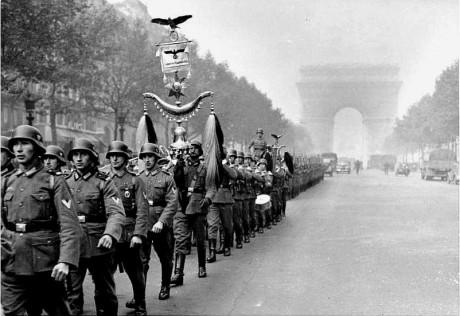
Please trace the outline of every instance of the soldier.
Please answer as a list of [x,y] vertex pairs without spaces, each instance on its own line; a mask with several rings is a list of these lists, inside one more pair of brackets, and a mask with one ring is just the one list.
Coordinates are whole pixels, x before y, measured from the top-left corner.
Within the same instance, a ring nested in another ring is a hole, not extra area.
[[231,150],[229,157],[230,167],[235,169],[239,171],[238,176],[235,182],[234,187],[234,191],[233,218],[233,222],[235,235],[236,245],[236,249],[240,249],[244,246],[242,245],[243,239],[243,223],[242,214],[243,210],[244,190],[243,173],[239,169],[239,165],[237,161],[236,162],[237,156],[236,150]]
[[161,287],[158,298],[162,300],[168,299],[170,295],[170,279],[172,274],[174,245],[173,236],[173,218],[177,209],[177,195],[176,184],[172,173],[168,169],[168,164],[163,165],[159,162],[162,157],[158,145],[151,143],[146,143],[140,148],[139,158],[143,160],[145,164],[145,169],[139,175],[145,184],[148,203],[149,207],[148,214],[148,225],[147,242],[144,248],[146,259],[146,263],[144,269],[146,275],[149,267],[148,264],[150,258],[152,243],[161,263]]
[[245,165],[248,165],[247,170],[251,175],[251,179],[247,181],[248,199],[249,214],[250,226],[250,237],[253,238],[255,237],[255,233],[258,229],[255,211],[256,189],[256,179],[254,178],[254,174],[256,167],[255,162],[249,153],[245,155]]
[[83,310],[83,282],[88,269],[95,285],[95,300],[97,315],[117,315],[118,303],[113,275],[116,269],[115,244],[120,240],[125,220],[125,212],[117,188],[107,174],[98,170],[99,158],[94,145],[90,140],[80,137],[75,143],[68,155],[69,160],[72,160],[76,170],[67,176],[67,181],[76,202],[78,219],[83,229],[83,245],[78,270],[70,274],[68,290],[70,305],[74,315],[81,315]]
[[267,146],[267,142],[264,139],[264,132],[262,128],[257,128],[256,135],[257,137],[251,141],[248,148],[251,153],[251,149],[253,146],[253,150],[252,152],[255,157],[258,157],[255,159],[258,159],[262,157],[262,155],[265,151]]
[[[272,191],[273,181],[273,176],[271,172],[266,170],[267,166],[267,162],[264,158],[260,158],[257,164],[258,170],[258,172],[262,178],[264,183],[262,193],[265,194],[270,195],[271,191]],[[271,223],[272,215],[271,211],[272,209],[271,207],[266,210],[264,214],[265,218],[265,226],[267,229],[271,229]]]
[[252,178],[250,171],[248,171],[248,165],[245,164],[244,159],[245,155],[244,152],[238,152],[237,157],[238,171],[239,169],[244,177],[240,180],[236,180],[238,185],[238,181],[240,181],[242,192],[241,190],[242,204],[242,217],[243,235],[243,239],[244,243],[250,243],[250,229],[249,204],[250,194],[249,189]]
[[1,136],[1,171],[2,183],[5,178],[12,174],[16,171],[14,166],[12,162],[12,160],[15,156],[14,155],[8,147],[9,139],[9,138],[5,136]]
[[[39,312],[43,308],[50,315],[70,315],[64,284],[70,267],[78,266],[81,231],[76,214],[75,204],[64,178],[47,171],[43,166],[40,158],[45,152],[40,131],[32,126],[20,125],[14,131],[14,135],[9,142],[9,150],[15,153],[19,166],[18,171],[8,176],[2,189],[2,219],[3,225],[1,233],[2,263],[1,268],[2,272],[1,279],[2,301],[5,315],[23,315],[26,310]],[[38,315],[33,312],[28,315]]]
[[188,245],[191,241],[191,232],[193,231],[196,237],[198,260],[198,277],[202,278],[206,277],[206,245],[205,247],[206,216],[208,209],[212,202],[212,199],[216,191],[214,187],[207,186],[205,182],[206,174],[206,167],[200,162],[199,157],[203,152],[200,141],[192,141],[189,153],[190,158],[186,166],[184,161],[176,163],[175,176],[178,180],[178,185],[181,193],[181,210],[176,215],[174,222],[174,236],[176,240],[176,257],[174,274],[171,280],[171,284],[176,285],[183,285],[183,272]]
[[106,154],[106,158],[111,162],[108,168],[108,174],[117,188],[124,208],[126,217],[123,225],[124,229],[116,248],[116,257],[119,262],[121,267],[125,270],[131,282],[134,296],[131,307],[136,310],[136,315],[146,315],[145,296],[145,282],[143,255],[141,246],[147,235],[147,223],[148,205],[145,196],[145,191],[144,182],[134,174],[128,171],[127,166],[129,158],[129,150],[127,145],[120,141],[112,141]]
[[281,199],[281,212],[283,217],[285,217],[286,207],[287,201],[289,198],[290,179],[292,178],[292,175],[286,165],[283,162],[283,166],[280,171],[280,172],[283,177],[282,181],[283,185],[282,184]]
[[[221,222],[223,229],[221,233],[224,239],[220,241],[223,248],[223,252],[224,256],[230,256],[231,252],[230,248],[232,244],[233,232],[233,214],[232,205],[234,202],[232,195],[232,190],[233,182],[237,177],[237,171],[224,164],[222,164],[223,170],[222,181],[213,199],[207,215],[209,251],[209,257],[207,258],[207,262],[211,263],[216,261],[216,255],[217,233]],[[222,160],[224,160],[227,154],[224,149]]]
[[58,146],[54,145],[50,145],[46,147],[46,151],[44,155],[43,156],[43,160],[45,167],[49,170],[54,171],[57,175],[62,175],[63,173],[61,168],[66,165],[66,162],[64,156],[64,151]]
[[273,173],[273,183],[272,190],[270,194],[272,205],[272,225],[277,225],[277,223],[281,221],[281,191],[284,184],[284,173],[281,173],[280,159],[278,159],[275,166]]

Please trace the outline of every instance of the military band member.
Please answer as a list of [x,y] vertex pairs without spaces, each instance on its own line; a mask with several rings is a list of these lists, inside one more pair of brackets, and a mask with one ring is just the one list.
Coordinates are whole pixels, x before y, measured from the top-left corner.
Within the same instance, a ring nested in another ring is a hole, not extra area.
[[9,138],[5,136],[1,136],[1,168],[2,184],[4,179],[15,172],[15,168],[12,162],[13,158],[15,157],[11,150],[8,148]]
[[[257,164],[258,170],[258,172],[263,179],[263,183],[264,183],[262,191],[263,194],[271,195],[270,194],[272,190],[273,182],[273,176],[271,172],[267,170],[267,162],[264,158],[260,158]],[[268,228],[266,229],[271,229],[272,212],[272,208],[271,207],[264,211],[265,219],[265,223],[264,227]]]
[[262,157],[262,155],[266,150],[267,143],[264,138],[264,132],[262,128],[257,128],[256,134],[256,138],[252,140],[250,144],[249,145],[249,149],[250,153],[252,147],[252,153],[256,158],[257,159],[261,157]]
[[[212,203],[207,214],[208,230],[209,256],[206,261],[210,263],[216,261],[216,252],[217,234],[221,222],[223,229],[222,233],[223,239],[221,242],[224,256],[230,256],[233,236],[233,211],[232,206],[234,202],[232,195],[232,191],[233,181],[235,181],[237,177],[237,171],[225,164],[223,164],[223,174],[221,183],[217,191],[212,200]],[[224,151],[222,159],[225,160],[226,152]]]
[[203,153],[200,141],[192,141],[189,153],[190,158],[186,165],[184,161],[176,163],[175,178],[179,179],[178,186],[180,190],[181,198],[180,197],[181,210],[176,215],[174,222],[174,235],[176,242],[176,258],[174,275],[171,280],[171,284],[178,285],[183,285],[183,272],[185,261],[185,256],[188,250],[188,246],[191,241],[191,236],[192,230],[196,237],[196,241],[198,260],[198,277],[202,278],[206,277],[206,248],[205,244],[206,232],[206,214],[217,189],[206,184],[206,168],[204,164],[200,162],[199,158]]
[[43,154],[43,159],[44,165],[47,169],[52,171],[59,175],[63,175],[62,168],[62,167],[66,165],[66,163],[63,149],[61,147],[54,145],[50,145],[46,147],[46,151],[44,155]]
[[283,163],[283,165],[280,171],[283,177],[283,182],[281,194],[281,214],[284,218],[285,216],[287,200],[289,199],[289,195],[290,181],[292,177],[292,175],[289,171],[285,163]]
[[68,156],[73,163],[76,169],[66,178],[77,206],[77,213],[79,221],[83,229],[83,245],[78,270],[70,274],[68,290],[70,305],[74,315],[81,315],[83,311],[83,282],[88,269],[95,285],[95,302],[97,315],[117,315],[118,309],[118,303],[113,275],[116,269],[115,244],[120,240],[125,220],[125,212],[117,188],[108,175],[98,170],[99,158],[94,145],[90,140],[81,137],[75,143]]
[[2,189],[2,221],[3,225],[1,233],[2,272],[1,279],[2,303],[5,315],[23,315],[25,310],[39,312],[43,309],[50,315],[70,315],[64,284],[70,267],[78,265],[80,250],[81,229],[76,215],[75,204],[64,178],[49,172],[44,168],[40,156],[45,153],[40,132],[35,127],[20,125],[14,131],[14,135],[9,142],[9,150],[14,153],[19,164],[19,170],[8,176]]
[[127,166],[129,158],[129,150],[127,145],[120,141],[112,141],[106,154],[106,158],[110,160],[110,165],[106,168],[109,177],[113,182],[117,188],[124,208],[126,217],[123,226],[123,232],[116,247],[116,257],[122,267],[126,272],[131,282],[133,290],[134,298],[132,307],[136,310],[136,315],[146,315],[145,296],[145,281],[143,255],[141,246],[147,235],[147,220],[148,206],[145,193],[144,182],[134,174],[128,171]]
[[284,172],[282,175],[281,170],[280,162],[278,159],[273,172],[273,182],[272,189],[270,193],[271,200],[272,204],[272,225],[277,225],[277,223],[281,221],[281,195],[282,187],[284,184]]
[[244,159],[245,155],[244,152],[238,152],[237,157],[237,162],[239,166],[238,170],[239,169],[243,175],[243,179],[241,179],[242,193],[242,203],[243,201],[242,208],[242,217],[243,235],[243,239],[244,243],[250,243],[250,218],[249,214],[250,192],[249,193],[250,187],[250,182],[252,179],[252,175],[250,171],[247,164],[246,165]]
[[238,176],[234,184],[234,189],[233,196],[234,200],[233,209],[233,222],[236,244],[236,248],[239,249],[243,247],[243,229],[242,214],[243,206],[244,194],[243,173],[239,169],[239,165],[236,160],[237,158],[237,154],[236,150],[232,149],[229,155],[229,159],[230,167],[238,171]]
[[168,165],[162,165],[159,162],[162,157],[158,145],[151,143],[147,143],[142,146],[138,157],[143,160],[145,164],[145,169],[139,175],[145,185],[147,202],[149,206],[148,211],[148,225],[147,242],[144,248],[146,259],[146,263],[144,269],[146,275],[148,270],[152,243],[161,263],[161,286],[158,298],[162,300],[168,299],[170,295],[170,281],[172,272],[174,244],[173,237],[173,218],[177,210],[178,205],[176,183]]
[[255,174],[254,173],[256,168],[254,159],[252,157],[248,152],[245,156],[245,163],[248,167],[248,171],[251,175],[251,179],[247,182],[248,186],[248,190],[249,208],[250,231],[250,237],[253,238],[255,237],[255,233],[258,229],[255,211],[256,190],[255,185],[256,187],[256,179],[254,178]]

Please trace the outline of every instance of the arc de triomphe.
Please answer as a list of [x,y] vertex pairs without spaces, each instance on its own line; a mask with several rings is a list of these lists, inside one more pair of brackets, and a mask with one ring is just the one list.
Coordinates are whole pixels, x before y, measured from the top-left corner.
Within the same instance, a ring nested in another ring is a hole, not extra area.
[[398,95],[401,84],[399,77],[399,67],[391,65],[371,65],[339,64],[337,65],[319,65],[305,66],[300,69],[302,79],[297,84],[303,108],[302,119],[301,123],[307,128],[313,143],[315,152],[328,152],[332,151],[333,142],[334,118],[337,112],[344,108],[353,108],[361,113],[365,129],[364,152],[368,155],[380,152],[386,137],[391,133],[398,108]]

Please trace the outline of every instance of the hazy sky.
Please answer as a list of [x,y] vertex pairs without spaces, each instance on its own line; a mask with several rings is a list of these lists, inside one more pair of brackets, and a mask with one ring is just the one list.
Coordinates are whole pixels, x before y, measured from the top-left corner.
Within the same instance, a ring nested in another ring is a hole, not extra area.
[[424,94],[433,92],[435,79],[445,67],[453,63],[459,54],[459,31],[458,18],[459,12],[457,0],[268,0],[175,0],[171,1],[143,0],[153,17],[173,17],[191,13],[193,17],[181,26],[181,31],[190,39],[197,40],[200,46],[200,55],[209,50],[218,62],[226,61],[233,72],[240,76],[244,76],[272,99],[275,106],[281,108],[288,118],[298,121],[301,107],[296,85],[300,78],[299,69],[302,65],[336,63],[389,63],[400,65],[400,77],[403,82],[399,100],[399,115],[403,115],[407,108]]

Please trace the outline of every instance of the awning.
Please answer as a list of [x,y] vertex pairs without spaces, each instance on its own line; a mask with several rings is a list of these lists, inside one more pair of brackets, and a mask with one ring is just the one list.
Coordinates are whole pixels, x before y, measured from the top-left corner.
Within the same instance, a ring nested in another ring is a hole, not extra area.
[[[99,145],[105,146],[104,141],[96,135],[92,134],[82,131],[77,131],[65,128],[57,127],[57,139],[59,143],[67,143],[74,140],[78,138],[86,138],[93,142],[96,146]],[[52,139],[51,134],[51,127],[47,124],[44,128],[44,138],[45,142],[50,143]],[[42,130],[43,132],[43,128],[39,128]]]

